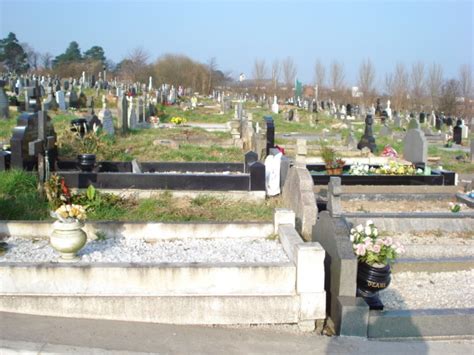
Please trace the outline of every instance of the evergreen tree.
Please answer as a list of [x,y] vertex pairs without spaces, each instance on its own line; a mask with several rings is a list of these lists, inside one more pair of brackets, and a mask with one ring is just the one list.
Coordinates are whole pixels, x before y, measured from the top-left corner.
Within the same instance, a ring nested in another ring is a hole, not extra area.
[[100,46],[94,46],[87,50],[84,54],[84,59],[89,60],[95,60],[100,61],[105,64],[106,60],[105,53],[102,47]]
[[14,33],[10,32],[6,38],[0,40],[0,62],[2,62],[8,70],[17,73],[21,73],[26,72],[29,68],[28,57],[23,48],[19,43]]
[[57,56],[53,61],[53,67],[64,63],[77,62],[82,60],[82,57],[81,52],[79,46],[77,42],[73,41],[69,45],[65,52],[65,53],[62,54]]

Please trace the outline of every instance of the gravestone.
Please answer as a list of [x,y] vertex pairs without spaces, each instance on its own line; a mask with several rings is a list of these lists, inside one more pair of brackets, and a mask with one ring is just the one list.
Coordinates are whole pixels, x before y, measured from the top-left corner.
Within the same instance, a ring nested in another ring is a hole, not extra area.
[[463,119],[462,121],[462,126],[461,124],[462,132],[462,139],[468,139],[469,137],[469,128],[465,123]]
[[353,131],[351,130],[349,133],[348,137],[347,135],[346,143],[347,147],[351,150],[355,150],[357,147],[357,140],[355,136]]
[[140,97],[138,99],[138,123],[142,123],[145,121],[144,106],[143,99],[144,98]]
[[33,113],[23,112],[17,120],[17,125],[13,130],[12,137],[10,141],[11,151],[11,167],[17,169],[26,169],[30,170],[38,166],[38,154],[42,153],[40,159],[43,160],[47,154],[50,165],[54,166],[55,157],[57,156],[57,150],[54,146],[56,139],[56,134],[51,120],[44,111]]
[[365,130],[364,134],[359,142],[357,146],[358,149],[361,150],[365,147],[369,148],[373,154],[376,150],[375,137],[374,139],[372,129],[373,119],[371,115],[367,115],[365,121]]
[[66,111],[66,105],[64,92],[61,90],[60,90],[56,92],[56,96],[58,104],[59,110],[64,111]]
[[471,163],[474,163],[474,139],[472,139],[470,143],[470,153]]
[[446,119],[446,124],[449,128],[450,127],[453,125],[453,118],[450,116],[449,115]]
[[43,111],[53,110],[57,110],[58,109],[58,105],[53,94],[52,94],[51,90],[50,90],[47,97],[43,102]]
[[443,122],[441,117],[440,116],[436,116],[435,123],[435,127],[437,130],[441,130]]
[[401,118],[398,113],[399,112],[395,112],[394,115],[394,126],[398,128],[402,127],[401,126]]
[[118,126],[122,131],[122,133],[126,133],[128,130],[128,103],[126,95],[122,95],[118,102],[119,119],[118,117]]
[[271,107],[273,113],[278,114],[279,110],[279,106],[277,101],[277,97],[275,94],[273,103]]
[[272,117],[270,116],[265,116],[263,117],[266,136],[266,155],[268,155],[271,148],[274,148],[275,144],[274,142],[275,140],[275,130],[274,121]]
[[386,121],[382,127],[381,126],[380,132],[380,136],[391,136],[392,134],[392,130],[388,127]]
[[425,123],[426,114],[424,112],[420,112],[419,117],[419,121],[421,124]]
[[93,97],[87,97],[87,101],[86,105],[88,112],[89,115],[94,115],[94,102]]
[[413,118],[411,118],[408,125],[408,130],[413,129],[419,129],[420,127],[420,122]]
[[112,113],[111,112],[107,107],[107,102],[105,97],[104,95],[102,101],[103,105],[102,110],[99,112],[98,117],[101,122],[102,122],[103,131],[107,134],[111,136],[113,136],[115,132],[114,130]]
[[462,122],[459,118],[456,123],[456,125],[453,129],[453,139],[454,143],[461,145],[462,143]]
[[380,98],[377,98],[376,102],[376,106],[374,114],[376,115],[374,116],[380,116],[382,112],[382,106],[381,108]]
[[69,106],[73,108],[78,109],[79,107],[78,97],[76,92],[74,88],[74,86],[72,86],[70,91],[69,100]]
[[403,153],[404,159],[411,162],[415,164],[420,163],[427,164],[428,148],[428,144],[425,135],[421,129],[419,123],[416,119],[412,119],[409,126],[415,127],[408,130],[406,135],[404,139],[404,144]]
[[0,119],[7,119],[9,116],[9,103],[7,95],[5,94],[4,87],[6,83],[4,80],[0,80]]
[[137,128],[138,119],[136,111],[136,109],[133,97],[130,97],[129,100],[128,122],[128,126],[130,129],[134,129]]

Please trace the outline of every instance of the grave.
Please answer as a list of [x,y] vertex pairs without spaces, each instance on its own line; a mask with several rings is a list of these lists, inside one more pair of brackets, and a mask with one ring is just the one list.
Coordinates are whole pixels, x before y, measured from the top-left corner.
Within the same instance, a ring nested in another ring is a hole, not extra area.
[[9,103],[7,95],[5,94],[4,87],[6,83],[4,80],[0,80],[0,119],[7,119],[9,116]]
[[404,139],[404,148],[403,153],[404,159],[411,162],[415,164],[422,163],[427,164],[428,149],[428,145],[427,141],[423,132],[419,127],[419,123],[416,119],[412,119],[409,125],[409,129]]
[[365,130],[364,134],[356,147],[360,150],[364,148],[365,147],[369,148],[372,153],[376,151],[376,148],[375,139],[373,136],[372,129],[373,119],[371,115],[370,114],[366,116],[365,123]]

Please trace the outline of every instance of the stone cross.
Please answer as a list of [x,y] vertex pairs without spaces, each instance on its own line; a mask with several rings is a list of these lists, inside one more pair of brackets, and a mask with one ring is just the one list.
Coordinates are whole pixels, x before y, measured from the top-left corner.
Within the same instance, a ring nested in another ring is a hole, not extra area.
[[56,140],[54,136],[47,136],[47,115],[46,111],[38,111],[38,137],[36,140],[29,142],[28,147],[28,152],[30,156],[37,156],[38,164],[39,187],[41,195],[43,192],[43,185],[48,177],[49,171],[49,163],[45,159],[48,154],[48,150],[54,148]]
[[331,177],[328,186],[328,194],[327,209],[332,217],[340,217],[342,213],[341,200],[342,189],[341,186],[341,177]]
[[373,154],[376,149],[375,139],[373,136],[372,127],[373,121],[372,114],[371,116],[370,114],[366,116],[365,123],[365,132],[358,144],[357,147],[360,150],[365,147],[369,148]]

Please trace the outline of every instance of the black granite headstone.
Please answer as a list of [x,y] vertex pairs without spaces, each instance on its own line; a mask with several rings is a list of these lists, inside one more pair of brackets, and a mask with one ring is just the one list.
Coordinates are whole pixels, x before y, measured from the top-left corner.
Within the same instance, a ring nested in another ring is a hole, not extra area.
[[375,139],[373,135],[372,129],[373,119],[371,115],[367,115],[365,121],[365,132],[358,144],[357,147],[360,150],[365,147],[369,148],[372,153],[376,151],[376,148]]
[[453,139],[454,143],[461,145],[462,143],[462,122],[459,118],[456,123],[456,125],[453,129]]

